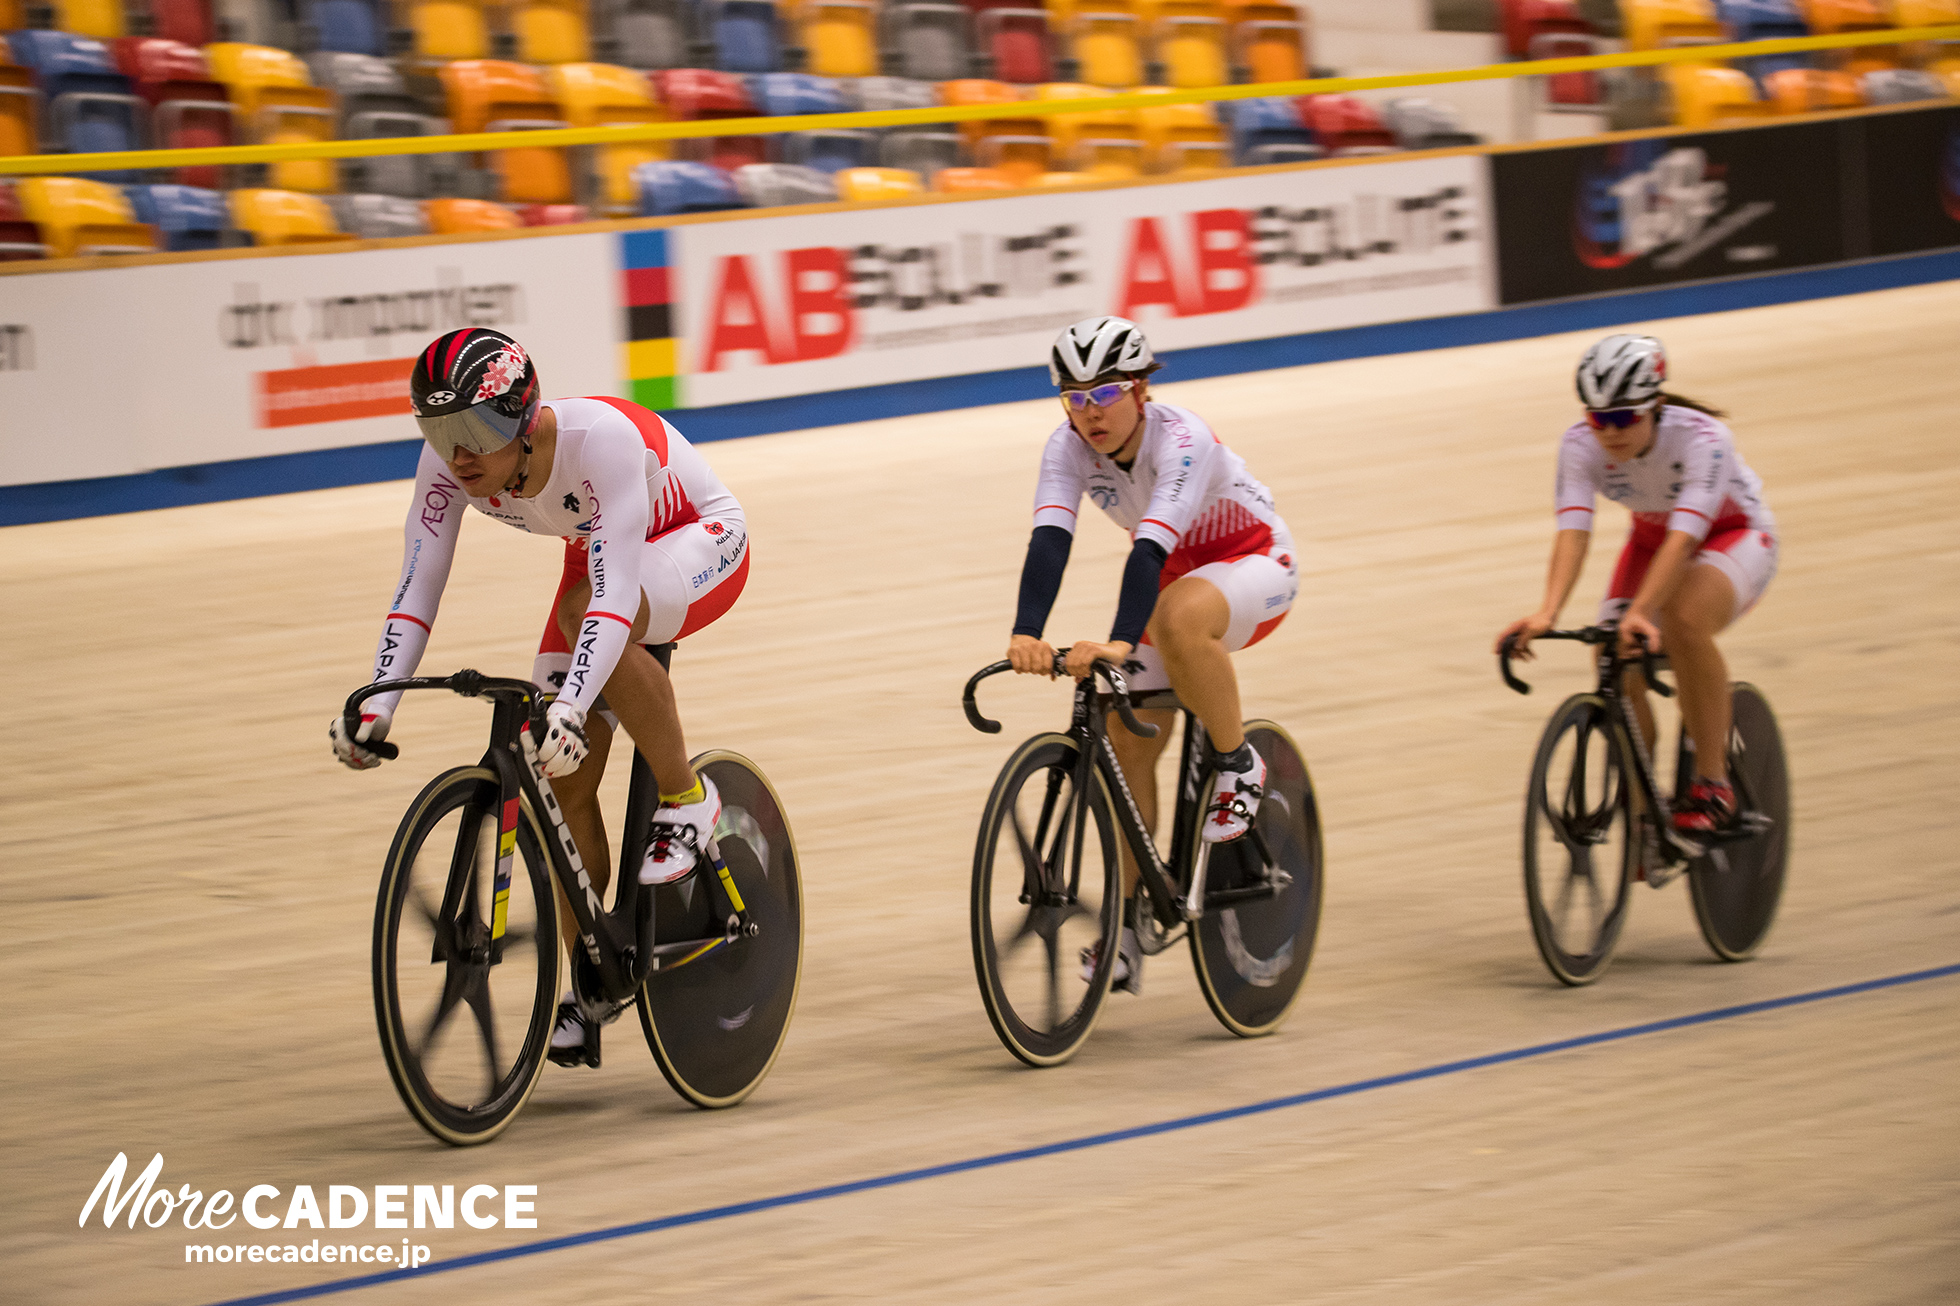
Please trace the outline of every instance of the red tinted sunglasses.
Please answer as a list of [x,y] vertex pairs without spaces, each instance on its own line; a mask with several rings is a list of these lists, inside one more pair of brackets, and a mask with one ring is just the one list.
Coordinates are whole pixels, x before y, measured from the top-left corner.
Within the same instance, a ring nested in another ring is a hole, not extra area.
[[1624,429],[1631,426],[1652,410],[1652,404],[1633,407],[1602,410],[1586,410],[1585,415],[1586,420],[1593,429]]

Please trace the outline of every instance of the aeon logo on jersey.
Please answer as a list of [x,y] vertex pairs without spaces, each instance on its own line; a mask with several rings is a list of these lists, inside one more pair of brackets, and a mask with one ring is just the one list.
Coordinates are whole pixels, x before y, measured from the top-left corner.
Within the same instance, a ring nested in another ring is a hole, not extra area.
[[1587,266],[1604,269],[1623,267],[1650,255],[1656,267],[1676,268],[1775,209],[1773,201],[1756,201],[1731,210],[1725,165],[1711,163],[1705,151],[1697,147],[1668,147],[1667,142],[1641,141],[1607,147],[1600,162],[1589,166],[1580,178],[1574,206],[1573,238],[1575,254]]

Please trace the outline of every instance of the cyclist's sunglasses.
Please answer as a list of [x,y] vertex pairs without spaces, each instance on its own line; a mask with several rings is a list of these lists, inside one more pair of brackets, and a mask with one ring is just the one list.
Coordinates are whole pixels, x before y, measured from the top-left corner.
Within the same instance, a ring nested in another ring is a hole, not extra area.
[[1587,410],[1585,414],[1586,421],[1594,429],[1624,429],[1632,425],[1654,409],[1652,403],[1633,407],[1598,410]]
[[1091,405],[1099,409],[1108,408],[1136,384],[1135,378],[1104,384],[1086,390],[1070,389],[1061,391],[1060,396],[1065,405],[1078,413]]

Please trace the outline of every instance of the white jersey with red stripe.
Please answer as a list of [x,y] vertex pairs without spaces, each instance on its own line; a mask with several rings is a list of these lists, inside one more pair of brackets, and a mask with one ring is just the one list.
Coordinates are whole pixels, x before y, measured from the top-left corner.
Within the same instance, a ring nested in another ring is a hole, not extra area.
[[1152,401],[1145,406],[1146,428],[1134,460],[1127,470],[1083,441],[1066,420],[1052,433],[1044,452],[1035,503],[1034,526],[1055,525],[1074,533],[1078,504],[1085,494],[1135,540],[1150,539],[1166,550],[1165,576],[1174,577],[1206,564],[1292,546],[1291,534],[1275,509],[1271,492],[1249,473],[1242,458],[1223,444],[1198,415],[1180,407]]
[[[697,451],[666,419],[634,404],[612,398],[570,398],[545,401],[558,422],[548,482],[533,496],[467,496],[431,447],[423,446],[406,526],[403,568],[375,658],[374,680],[412,676],[425,649],[452,561],[464,505],[517,529],[539,535],[560,537],[586,548],[592,593],[562,697],[584,710],[591,708],[624,648],[641,605],[642,579],[639,572],[645,542],[704,517],[740,519],[740,506]],[[391,713],[399,694],[378,698]]]
[[1608,455],[1589,425],[1582,421],[1566,430],[1560,447],[1555,494],[1557,525],[1562,529],[1593,530],[1595,496],[1602,495],[1630,509],[1634,518],[1633,543],[1643,548],[1656,548],[1668,532],[1681,531],[1700,541],[1717,532],[1746,528],[1774,538],[1776,523],[1762,496],[1762,483],[1737,452],[1732,432],[1717,418],[1693,409],[1665,404],[1660,410],[1655,437],[1644,455],[1619,461]]

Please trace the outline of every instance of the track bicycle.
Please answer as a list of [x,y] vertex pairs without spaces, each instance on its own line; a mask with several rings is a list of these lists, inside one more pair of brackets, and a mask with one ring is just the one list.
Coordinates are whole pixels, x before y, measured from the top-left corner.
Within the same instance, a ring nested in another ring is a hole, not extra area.
[[[652,771],[634,748],[614,906],[604,909],[538,761],[537,741],[544,737],[543,692],[533,683],[462,670],[453,675],[378,681],[349,696],[344,713],[354,723],[366,698],[398,690],[440,689],[493,702],[489,746],[479,763],[438,774],[411,803],[388,852],[377,899],[373,947],[374,995],[382,1049],[396,1087],[414,1119],[439,1139],[456,1146],[489,1142],[509,1124],[542,1077],[558,1003],[560,886],[580,941],[571,951],[574,993],[588,1022],[588,1062],[598,1065],[597,1029],[634,1002],[655,1061],[673,1089],[699,1107],[726,1107],[741,1101],[761,1083],[781,1048],[799,989],[803,914],[796,848],[778,797],[761,770],[737,753],[714,749],[691,760],[720,790],[724,809],[695,870],[675,883],[647,888],[636,879],[659,798]],[[389,758],[399,750],[386,742],[367,746]],[[665,665],[671,646],[651,650]]]
[[[1268,765],[1266,792],[1253,825],[1241,839],[1213,844],[1200,837],[1205,802],[1213,780],[1207,734],[1195,715],[1185,708],[1170,859],[1165,861],[1148,833],[1106,733],[1111,710],[1133,734],[1154,738],[1159,727],[1139,720],[1132,707],[1183,709],[1172,691],[1159,691],[1132,698],[1120,669],[1098,660],[1091,675],[1076,683],[1069,730],[1034,735],[1009,756],[980,819],[971,890],[971,940],[981,995],[993,1027],[1011,1054],[1033,1067],[1069,1060],[1089,1036],[1110,990],[1126,910],[1144,955],[1155,955],[1187,937],[1199,985],[1213,1013],[1233,1034],[1254,1038],[1277,1030],[1301,993],[1315,941],[1323,897],[1323,856],[1317,807],[1306,763],[1286,730],[1269,720],[1247,721],[1245,732]],[[974,729],[997,734],[1002,726],[980,715],[974,696],[979,682],[1012,667],[1000,660],[969,679],[961,702]],[[1117,837],[1127,839],[1140,873],[1135,902],[1124,905]],[[1056,654],[1055,672],[1064,675],[1065,654]]]
[[[1669,800],[1660,790],[1652,757],[1623,681],[1636,665],[1648,687],[1665,698],[1675,692],[1656,675],[1659,658],[1643,650],[1636,659],[1619,653],[1617,622],[1566,631],[1548,631],[1539,640],[1570,640],[1599,648],[1596,689],[1567,698],[1552,715],[1540,741],[1528,783],[1522,839],[1527,910],[1539,953],[1554,976],[1567,985],[1589,985],[1606,969],[1626,919],[1631,885],[1639,877],[1660,888],[1686,868],[1695,917],[1709,949],[1726,962],[1746,959],[1758,949],[1772,924],[1783,888],[1790,836],[1790,797],[1784,749],[1775,717],[1762,691],[1745,682],[1733,682],[1729,769],[1739,813],[1732,828],[1713,835],[1686,835],[1674,829]],[[1682,729],[1676,756],[1676,793],[1685,793],[1695,776],[1693,743]],[[1512,639],[1500,648],[1499,668],[1506,685],[1522,695],[1531,689],[1511,671]]]

